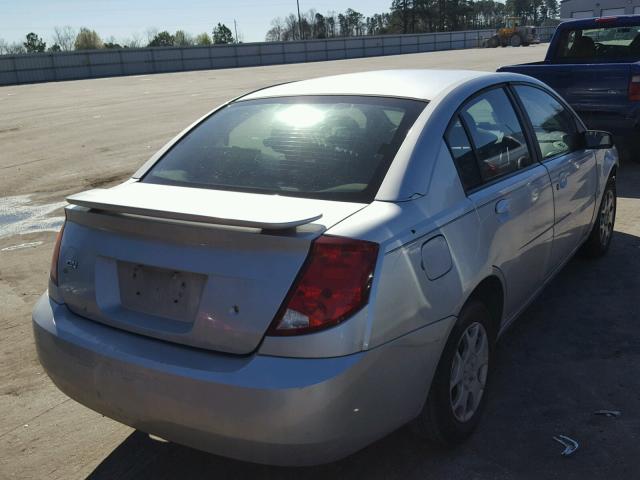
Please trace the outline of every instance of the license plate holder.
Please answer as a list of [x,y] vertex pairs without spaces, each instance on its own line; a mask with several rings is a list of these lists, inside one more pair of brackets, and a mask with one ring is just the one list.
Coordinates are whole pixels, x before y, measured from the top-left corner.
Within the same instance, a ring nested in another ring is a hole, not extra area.
[[133,311],[185,322],[193,322],[197,313],[203,289],[207,278],[206,275],[127,262],[118,261],[118,276],[121,305],[125,308]]

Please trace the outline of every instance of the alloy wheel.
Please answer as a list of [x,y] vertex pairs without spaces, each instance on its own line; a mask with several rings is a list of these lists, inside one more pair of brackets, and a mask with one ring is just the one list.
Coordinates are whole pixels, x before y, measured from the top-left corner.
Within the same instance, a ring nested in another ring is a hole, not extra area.
[[607,245],[612,234],[615,215],[615,204],[614,195],[611,190],[607,190],[603,199],[599,216],[599,223],[600,239],[601,245],[605,246]]
[[485,328],[481,323],[475,322],[466,328],[459,340],[452,363],[450,381],[450,402],[453,414],[458,421],[466,422],[476,413],[483,395],[487,379],[489,356],[489,339]]

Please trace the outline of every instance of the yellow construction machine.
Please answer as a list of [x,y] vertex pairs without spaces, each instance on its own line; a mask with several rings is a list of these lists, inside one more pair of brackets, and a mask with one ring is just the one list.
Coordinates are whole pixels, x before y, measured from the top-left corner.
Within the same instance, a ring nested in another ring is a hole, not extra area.
[[485,46],[491,48],[511,46],[515,47],[522,46],[527,46],[533,43],[541,43],[536,31],[536,27],[532,26],[522,26],[522,19],[518,17],[507,17],[505,20],[505,26],[496,30],[496,34],[485,41]]

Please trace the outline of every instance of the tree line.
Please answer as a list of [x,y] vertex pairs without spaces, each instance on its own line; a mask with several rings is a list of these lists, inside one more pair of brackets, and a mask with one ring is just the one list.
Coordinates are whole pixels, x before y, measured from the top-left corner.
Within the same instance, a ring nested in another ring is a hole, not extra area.
[[9,44],[0,38],[0,54],[18,54],[22,53],[53,52],[80,50],[132,48],[155,47],[169,47],[174,46],[181,47],[236,43],[239,41],[225,24],[218,23],[212,30],[211,34],[204,32],[194,36],[182,30],[172,33],[155,29],[148,29],[145,40],[140,35],[135,35],[125,41],[119,43],[112,37],[104,41],[95,30],[84,27],[77,31],[70,26],[58,27],[54,28],[52,41],[49,46],[40,36],[33,32],[27,34],[23,43],[17,42]]
[[[344,12],[329,12],[324,15],[312,9],[299,16],[293,13],[287,16],[273,19],[266,35],[266,41],[283,41],[373,35],[417,33],[472,29],[497,28],[503,25],[506,17],[513,16],[520,17],[523,21],[536,25],[557,23],[559,0],[508,0],[504,3],[494,0],[392,0],[389,11],[368,16],[348,7]],[[77,31],[69,26],[55,28],[49,45],[40,36],[33,32],[27,34],[24,42],[7,43],[0,38],[0,54],[7,54],[121,48],[205,46],[215,44],[241,43],[240,39],[225,24],[219,23],[210,31],[192,35],[181,29],[173,33],[150,28],[146,33],[146,39],[139,35],[134,35],[125,41],[119,42],[112,37],[103,40],[95,30],[84,27]]]
[[389,11],[366,16],[350,7],[339,13],[332,11],[324,15],[312,9],[299,16],[293,13],[285,17],[279,17],[272,20],[271,27],[264,38],[268,41],[280,41],[373,35],[419,33],[471,29],[496,28],[504,25],[505,18],[509,16],[520,17],[523,21],[536,25],[557,23],[559,8],[559,0],[508,0],[504,3],[494,0],[393,0]]

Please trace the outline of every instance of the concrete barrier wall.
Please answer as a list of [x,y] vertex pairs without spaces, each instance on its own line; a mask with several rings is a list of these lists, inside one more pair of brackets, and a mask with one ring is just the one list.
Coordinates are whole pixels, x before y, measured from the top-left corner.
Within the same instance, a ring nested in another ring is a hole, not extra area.
[[[0,85],[9,85],[29,83],[116,76],[267,65],[345,59],[481,47],[486,39],[493,35],[494,30],[475,30],[454,32],[338,38],[302,41],[258,43],[180,48],[179,47],[105,50],[27,54],[0,56]],[[537,29],[542,41],[548,41],[554,30],[552,26]]]

